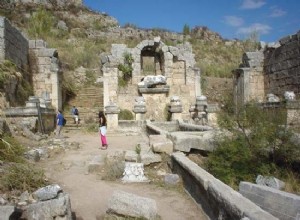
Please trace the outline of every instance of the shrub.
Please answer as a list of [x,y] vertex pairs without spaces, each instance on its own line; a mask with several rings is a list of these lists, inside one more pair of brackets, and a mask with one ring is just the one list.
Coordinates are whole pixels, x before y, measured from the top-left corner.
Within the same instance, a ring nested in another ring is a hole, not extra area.
[[118,116],[119,120],[133,120],[134,118],[134,116],[130,110],[125,109],[121,109],[119,114]]
[[31,191],[31,192],[44,185],[45,185],[45,179],[44,172],[36,167],[36,166],[29,164],[22,164],[19,163],[15,164],[11,164],[8,169],[5,170],[0,179],[0,187],[4,190],[16,190],[27,191],[25,190]]
[[300,157],[300,150],[297,145],[292,140],[292,134],[284,125],[285,119],[284,112],[278,109],[273,109],[268,111],[264,110],[256,104],[250,102],[249,104],[238,108],[234,110],[230,104],[224,106],[227,112],[223,112],[219,115],[218,122],[223,129],[230,131],[231,135],[217,139],[217,149],[209,155],[206,166],[211,173],[226,183],[236,187],[240,181],[253,181],[258,174],[265,175],[277,175],[277,170],[283,168],[287,170],[292,170],[292,166],[296,159]]
[[124,168],[125,170],[125,165],[124,158],[122,158],[116,157],[118,158],[108,159],[107,157],[105,161],[104,172],[102,176],[102,179],[112,181],[114,181],[121,178],[123,176]]
[[29,20],[28,28],[28,32],[30,36],[36,39],[41,38],[45,39],[47,36],[47,35],[51,34],[51,30],[54,26],[55,22],[55,19],[53,15],[48,11],[42,8],[39,8],[31,17]]
[[124,53],[123,55],[124,59],[124,63],[118,65],[118,70],[122,72],[122,75],[117,79],[119,79],[118,82],[120,83],[119,86],[122,87],[126,86],[129,80],[131,79],[132,75],[133,67],[132,69],[132,64],[134,61],[132,55],[129,53]]
[[4,136],[4,137],[0,139],[0,161],[9,162],[24,162],[24,160],[23,156],[25,151],[24,147],[17,142],[13,137],[8,136]]

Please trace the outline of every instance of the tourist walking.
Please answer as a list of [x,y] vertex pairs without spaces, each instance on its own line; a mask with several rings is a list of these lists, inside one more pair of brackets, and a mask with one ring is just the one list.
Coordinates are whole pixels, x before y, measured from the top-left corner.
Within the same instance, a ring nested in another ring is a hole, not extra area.
[[61,136],[61,132],[62,128],[64,125],[64,117],[61,111],[62,110],[58,110],[56,118],[56,137],[60,137]]
[[98,114],[99,120],[99,131],[101,139],[102,147],[100,148],[104,150],[108,147],[106,138],[107,126],[107,120],[103,112],[104,111],[99,111],[99,116]]
[[74,122],[74,125],[75,123],[78,128],[79,120],[79,111],[78,110],[74,105],[71,110],[71,114],[73,118]]

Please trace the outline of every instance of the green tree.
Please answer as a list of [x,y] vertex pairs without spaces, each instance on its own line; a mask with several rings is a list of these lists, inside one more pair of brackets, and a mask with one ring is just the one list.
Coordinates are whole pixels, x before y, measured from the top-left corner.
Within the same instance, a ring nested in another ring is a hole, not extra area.
[[183,28],[183,34],[185,35],[189,35],[190,33],[190,29],[189,25],[185,24]]

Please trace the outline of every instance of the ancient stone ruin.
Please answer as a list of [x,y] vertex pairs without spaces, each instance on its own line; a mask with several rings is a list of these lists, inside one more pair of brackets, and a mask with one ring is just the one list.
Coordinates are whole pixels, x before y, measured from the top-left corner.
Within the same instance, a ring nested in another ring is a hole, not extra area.
[[[169,106],[173,101],[172,97],[177,97],[177,101],[180,101],[183,106],[175,111],[182,113],[182,118],[187,119],[190,114],[189,109],[191,105],[195,104],[196,97],[201,95],[200,84],[200,70],[194,67],[195,63],[194,57],[191,46],[187,43],[174,46],[168,46],[160,41],[159,36],[152,40],[145,40],[140,43],[134,48],[129,48],[123,44],[112,44],[111,54],[102,54],[101,60],[102,64],[102,70],[104,78],[104,106],[114,103],[120,108],[132,111],[136,114],[140,113],[145,115],[145,119],[158,120],[163,121],[167,119],[165,115],[168,110]],[[124,64],[125,57],[130,55],[133,61],[131,64],[132,72],[127,84],[124,88],[117,84],[123,73],[118,66]]]
[[0,102],[5,103],[5,115],[9,118],[13,117],[18,119],[18,121],[27,120],[28,117],[36,119],[37,126],[32,130],[49,133],[55,128],[55,122],[56,110],[62,108],[62,73],[60,70],[57,50],[52,48],[47,48],[47,44],[42,40],[27,40],[19,30],[12,26],[6,18],[0,16],[0,63],[9,60],[16,64],[19,71],[20,77],[29,82],[33,82],[33,87],[34,97],[29,97],[29,99],[24,107],[9,108],[12,97],[16,97],[17,80],[8,84],[11,86],[4,86],[5,93]]
[[252,52],[248,52],[243,55],[243,61],[239,69],[234,70],[234,99],[237,105],[245,104],[250,101],[255,101],[261,103],[266,108],[272,108],[283,109],[287,111],[286,117],[286,121],[288,125],[300,127],[299,117],[300,115],[300,103],[297,99],[300,94],[299,82],[300,76],[299,72],[300,68],[300,61],[299,56],[300,46],[300,32],[295,33],[297,34],[290,35],[279,40],[279,43],[267,46],[260,51]]

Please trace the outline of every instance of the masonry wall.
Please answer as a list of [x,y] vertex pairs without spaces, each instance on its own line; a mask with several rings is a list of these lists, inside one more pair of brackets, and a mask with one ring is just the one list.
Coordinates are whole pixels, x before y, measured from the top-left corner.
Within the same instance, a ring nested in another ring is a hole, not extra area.
[[62,72],[60,72],[59,65],[58,54],[56,49],[51,48],[47,48],[46,42],[42,40],[30,40],[30,61],[33,74],[33,82],[34,92],[35,96],[37,96],[47,100],[51,99],[51,105],[57,109],[62,109],[62,87],[61,89],[62,81]]
[[298,98],[300,94],[300,86],[299,88],[300,80],[300,31],[297,32],[299,33],[285,37],[279,40],[280,46],[276,48],[267,48],[264,53],[265,59],[264,63],[265,85],[266,93],[272,93],[282,98],[285,91],[294,91]]
[[29,45],[28,41],[19,30],[12,26],[9,21],[5,18],[4,17],[0,17],[0,62],[3,62],[5,60],[10,60],[14,63],[20,68],[22,68],[26,72],[28,69],[28,51]]

